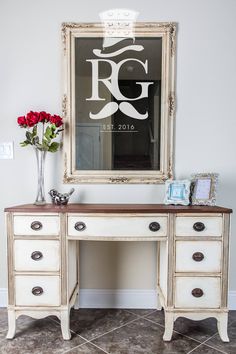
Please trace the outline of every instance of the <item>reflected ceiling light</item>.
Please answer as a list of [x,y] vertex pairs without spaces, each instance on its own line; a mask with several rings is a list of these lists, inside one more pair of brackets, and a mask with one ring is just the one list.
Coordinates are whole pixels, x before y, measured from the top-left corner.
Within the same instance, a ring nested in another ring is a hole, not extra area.
[[104,37],[103,44],[103,48],[109,47],[117,43],[122,40],[127,38],[131,38],[135,41],[134,32],[134,23],[135,23],[139,13],[135,11],[128,9],[111,9],[113,10],[108,10],[99,14],[101,21],[103,25],[103,33]]

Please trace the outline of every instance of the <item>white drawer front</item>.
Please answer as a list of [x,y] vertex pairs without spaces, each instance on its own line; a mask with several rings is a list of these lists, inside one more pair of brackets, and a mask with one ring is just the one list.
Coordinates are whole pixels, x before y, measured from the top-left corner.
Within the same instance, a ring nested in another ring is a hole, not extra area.
[[[16,306],[60,306],[60,281],[58,276],[21,276],[17,275],[15,278],[15,292]],[[36,291],[40,290],[40,287],[43,292],[39,295],[35,295],[32,293],[33,289]]]
[[15,271],[59,271],[60,250],[60,246],[59,241],[41,240],[14,240],[14,253]]
[[38,215],[30,216],[14,215],[14,234],[17,235],[40,235],[38,236],[45,235],[54,236],[59,235],[60,223],[60,221],[59,216],[36,216]]
[[[167,217],[144,217],[146,216],[138,217],[123,216],[121,217],[107,217],[73,216],[68,216],[68,236],[90,237],[137,237],[144,237],[167,236]],[[157,223],[160,225],[160,229],[157,231],[151,231],[149,227],[151,223]],[[77,222],[84,223],[85,227],[83,230],[79,231],[74,228]]]
[[[222,218],[220,217],[191,217],[185,216],[187,217],[176,217],[176,236],[221,236],[222,234]],[[200,231],[196,231],[197,226],[199,226],[199,223],[203,224],[204,229]]]
[[176,241],[176,272],[221,272],[221,242],[215,241]]
[[[220,278],[215,277],[176,277],[175,302],[175,307],[178,308],[220,308],[220,300],[221,299],[220,292]],[[196,289],[200,289],[203,293],[203,295],[199,297],[196,297],[191,293],[195,290],[195,295],[197,290]]]

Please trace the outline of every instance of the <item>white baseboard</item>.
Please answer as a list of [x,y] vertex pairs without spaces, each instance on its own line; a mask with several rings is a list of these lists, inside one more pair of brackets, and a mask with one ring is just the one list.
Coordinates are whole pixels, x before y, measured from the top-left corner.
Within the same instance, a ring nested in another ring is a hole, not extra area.
[[[80,289],[80,308],[138,308],[155,309],[157,306],[157,300],[156,291],[151,289],[144,290],[136,289],[116,289],[112,290],[106,289]],[[229,295],[228,299],[229,303],[229,310],[236,310],[236,291],[229,291]],[[7,288],[0,288],[0,307],[7,307]]]
[[7,305],[7,289],[5,288],[0,288],[0,307],[6,307]]
[[228,305],[230,310],[236,310],[236,291],[229,291],[228,300]]

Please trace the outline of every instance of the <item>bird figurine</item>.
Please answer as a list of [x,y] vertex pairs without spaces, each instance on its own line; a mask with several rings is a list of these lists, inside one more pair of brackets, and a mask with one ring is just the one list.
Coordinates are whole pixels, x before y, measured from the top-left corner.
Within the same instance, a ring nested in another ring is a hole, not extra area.
[[51,189],[49,192],[50,197],[51,195],[52,202],[53,204],[58,205],[66,205],[68,202],[70,197],[73,193],[75,189],[73,188],[67,193],[63,193],[65,194],[60,193],[56,190],[55,189]]

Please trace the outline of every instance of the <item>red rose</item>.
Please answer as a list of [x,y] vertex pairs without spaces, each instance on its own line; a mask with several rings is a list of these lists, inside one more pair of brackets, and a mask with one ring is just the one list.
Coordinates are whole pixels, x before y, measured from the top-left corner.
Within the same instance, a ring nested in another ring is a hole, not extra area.
[[26,123],[28,126],[29,127],[33,127],[34,125],[38,123],[39,119],[39,113],[37,112],[29,111],[31,112],[27,113],[26,118]]
[[50,117],[50,121],[51,123],[56,125],[56,127],[59,127],[63,124],[62,119],[61,117],[57,115],[54,115]]
[[20,126],[26,126],[27,125],[25,116],[21,116],[17,118],[17,121]]
[[50,114],[45,112],[46,111],[41,111],[39,114],[39,122],[45,123],[46,122],[50,121],[51,116]]

